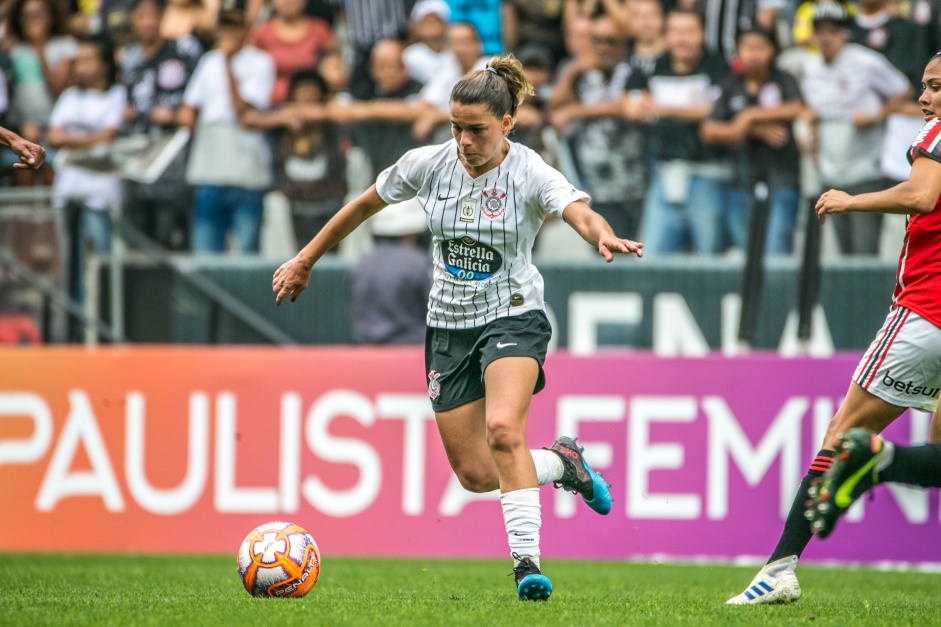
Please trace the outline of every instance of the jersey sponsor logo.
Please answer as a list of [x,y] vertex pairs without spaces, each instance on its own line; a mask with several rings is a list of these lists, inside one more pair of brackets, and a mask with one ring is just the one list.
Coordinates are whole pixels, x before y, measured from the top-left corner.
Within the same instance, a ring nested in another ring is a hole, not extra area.
[[931,398],[938,398],[941,388],[922,385],[915,385],[913,381],[904,381],[898,378],[891,377],[890,371],[886,371],[882,379],[882,384],[889,388],[908,395],[922,395]]
[[479,281],[491,277],[502,266],[502,256],[493,248],[479,242],[468,236],[462,238],[445,240],[442,244],[446,270],[457,279]]
[[505,211],[505,203],[506,193],[498,190],[495,188],[491,190],[482,192],[482,199],[481,210],[484,215],[490,219],[494,219],[501,216]]

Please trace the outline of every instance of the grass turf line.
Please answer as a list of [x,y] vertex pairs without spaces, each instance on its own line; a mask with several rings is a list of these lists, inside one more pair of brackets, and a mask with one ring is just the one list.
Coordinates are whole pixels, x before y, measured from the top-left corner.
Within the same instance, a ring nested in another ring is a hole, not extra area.
[[723,601],[745,588],[756,568],[703,565],[665,565],[616,562],[546,561],[546,572],[556,588],[549,603],[523,603],[516,599],[509,561],[451,561],[325,558],[320,579],[311,593],[304,599],[255,599],[246,594],[236,574],[234,557],[200,556],[37,555],[0,553],[0,625],[226,625],[467,625],[784,625],[939,624],[935,594],[941,576],[927,573],[828,569],[801,566],[798,573],[805,596],[797,605],[729,608]]

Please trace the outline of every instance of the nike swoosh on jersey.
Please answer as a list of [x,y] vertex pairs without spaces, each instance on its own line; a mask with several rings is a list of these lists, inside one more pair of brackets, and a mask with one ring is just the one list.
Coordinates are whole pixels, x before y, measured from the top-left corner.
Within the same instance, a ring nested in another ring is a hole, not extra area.
[[437,198],[438,201],[444,201],[455,198],[454,196],[447,196],[443,197],[440,195],[438,195]]
[[518,344],[516,343],[503,343],[499,342],[496,344],[496,348],[499,349],[505,348],[511,346],[515,346]]

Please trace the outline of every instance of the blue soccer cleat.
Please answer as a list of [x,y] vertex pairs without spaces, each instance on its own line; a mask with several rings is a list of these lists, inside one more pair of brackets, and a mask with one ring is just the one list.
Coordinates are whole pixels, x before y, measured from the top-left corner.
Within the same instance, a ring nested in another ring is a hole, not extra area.
[[557,454],[561,458],[563,465],[563,474],[561,479],[554,483],[555,487],[564,489],[580,495],[590,508],[601,515],[606,515],[610,512],[613,500],[609,490],[610,486],[604,481],[600,474],[591,469],[582,454],[584,448],[577,445],[577,439],[562,436],[557,438],[549,449]]
[[518,563],[514,568],[514,572],[519,599],[525,601],[547,601],[552,593],[552,582],[545,576],[541,574],[539,567],[528,557],[520,558]]

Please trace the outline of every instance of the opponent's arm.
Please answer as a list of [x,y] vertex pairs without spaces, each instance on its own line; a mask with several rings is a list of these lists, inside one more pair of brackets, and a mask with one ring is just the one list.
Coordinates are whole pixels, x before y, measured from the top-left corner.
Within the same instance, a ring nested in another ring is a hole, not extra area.
[[860,212],[875,212],[893,214],[904,214],[929,213],[934,209],[941,194],[941,163],[930,158],[920,157],[914,160],[909,179],[886,190],[852,196],[841,191],[832,189],[824,193],[816,202],[816,211],[819,222],[824,223],[827,214],[843,214],[855,211]]
[[608,263],[614,259],[614,253],[628,254],[633,253],[641,258],[643,245],[644,244],[617,237],[605,219],[599,214],[591,209],[588,204],[583,201],[575,201],[566,206],[562,214],[563,219],[587,242],[597,247],[599,253]]
[[325,253],[335,246],[367,219],[387,205],[378,194],[374,184],[358,197],[347,204],[334,215],[317,235],[292,259],[284,264],[275,272],[272,284],[276,297],[276,304],[279,305],[289,296],[292,303],[308,285],[313,266]]

